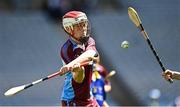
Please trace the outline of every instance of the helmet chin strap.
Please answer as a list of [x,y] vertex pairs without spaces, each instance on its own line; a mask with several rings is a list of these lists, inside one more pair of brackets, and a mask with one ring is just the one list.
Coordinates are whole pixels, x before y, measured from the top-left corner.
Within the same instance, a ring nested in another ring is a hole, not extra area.
[[85,36],[82,36],[82,37],[78,39],[73,36],[70,36],[74,41],[80,44],[86,44],[89,39],[89,35]]

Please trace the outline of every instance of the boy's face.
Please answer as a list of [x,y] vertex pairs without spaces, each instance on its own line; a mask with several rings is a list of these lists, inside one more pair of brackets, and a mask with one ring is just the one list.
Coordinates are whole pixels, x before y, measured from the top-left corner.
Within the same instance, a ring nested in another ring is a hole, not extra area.
[[73,36],[77,39],[79,40],[80,39],[87,36],[88,24],[88,22],[86,21],[82,21],[84,22],[81,22],[77,24],[73,25],[73,29],[74,35]]

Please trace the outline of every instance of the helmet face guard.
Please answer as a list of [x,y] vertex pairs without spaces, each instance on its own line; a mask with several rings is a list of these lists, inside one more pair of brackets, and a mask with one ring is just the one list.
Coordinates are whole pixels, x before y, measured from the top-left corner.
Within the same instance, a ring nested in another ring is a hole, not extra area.
[[84,24],[80,24],[81,22],[76,26],[80,26],[78,27],[82,29],[82,28],[86,29],[83,31],[83,37],[82,35],[79,39],[80,42],[84,44],[88,41],[90,34],[90,23],[89,25],[88,21],[83,21],[82,23]]
[[[63,27],[66,32],[73,38],[78,41],[82,43],[86,43],[88,41],[90,34],[90,25],[86,15],[85,14],[85,13],[77,11],[71,11],[67,13],[63,16]],[[85,29],[87,30],[83,32],[85,32],[82,37],[81,37],[78,39],[74,37],[74,26],[79,26],[79,28],[87,27]]]

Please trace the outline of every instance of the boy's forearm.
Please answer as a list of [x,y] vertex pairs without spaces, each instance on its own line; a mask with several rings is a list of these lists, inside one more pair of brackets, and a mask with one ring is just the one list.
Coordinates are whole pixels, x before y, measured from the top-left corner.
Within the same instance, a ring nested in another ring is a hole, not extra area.
[[173,80],[174,79],[180,80],[180,72],[177,72],[175,70],[172,76]]
[[86,51],[78,57],[66,65],[71,66],[72,66],[78,63],[82,63],[87,61],[98,60],[96,58],[97,52],[93,50],[90,50]]

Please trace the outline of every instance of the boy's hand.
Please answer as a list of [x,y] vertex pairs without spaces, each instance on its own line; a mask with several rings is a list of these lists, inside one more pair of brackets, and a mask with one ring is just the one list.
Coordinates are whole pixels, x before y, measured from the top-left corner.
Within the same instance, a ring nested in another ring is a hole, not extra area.
[[173,78],[173,71],[172,71],[168,69],[166,71],[162,73],[162,75],[166,80],[173,79],[172,76]]
[[60,72],[61,72],[60,76],[61,76],[68,72],[69,70],[70,72],[71,67],[70,67],[66,65],[62,67],[61,66]]

